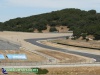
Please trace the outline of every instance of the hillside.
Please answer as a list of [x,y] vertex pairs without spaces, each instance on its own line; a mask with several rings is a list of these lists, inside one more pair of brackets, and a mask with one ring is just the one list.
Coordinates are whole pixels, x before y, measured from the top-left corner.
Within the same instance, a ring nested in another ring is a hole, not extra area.
[[[72,30],[74,34],[75,39],[76,38],[80,38],[78,37],[82,36],[84,37],[88,35],[92,35],[96,38],[94,39],[100,39],[100,13],[98,13],[94,10],[84,11],[85,10],[76,9],[72,8],[74,9],[66,9],[55,11],[53,11],[49,13],[47,13],[36,15],[31,16],[27,17],[21,18],[10,19],[10,20],[3,23],[0,23],[0,30],[2,31],[6,30],[4,31],[17,31],[30,32],[34,32],[34,30],[38,30],[39,32],[43,32],[42,31],[47,29],[47,26],[50,26],[50,30],[49,30],[50,32],[55,31],[57,31],[57,28],[54,27],[64,26],[69,27],[66,29]],[[62,29],[63,31],[63,28]]]

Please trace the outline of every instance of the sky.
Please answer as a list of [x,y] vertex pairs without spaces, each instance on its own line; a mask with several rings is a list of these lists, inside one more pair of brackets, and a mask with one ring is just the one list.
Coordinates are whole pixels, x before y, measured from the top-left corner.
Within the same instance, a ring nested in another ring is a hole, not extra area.
[[49,12],[63,9],[68,8],[77,8],[82,10],[86,10],[86,11],[94,9],[95,10],[99,13],[100,11],[100,0],[0,0],[0,22],[4,22],[14,18],[21,17],[25,17],[39,14],[44,13],[45,13]]

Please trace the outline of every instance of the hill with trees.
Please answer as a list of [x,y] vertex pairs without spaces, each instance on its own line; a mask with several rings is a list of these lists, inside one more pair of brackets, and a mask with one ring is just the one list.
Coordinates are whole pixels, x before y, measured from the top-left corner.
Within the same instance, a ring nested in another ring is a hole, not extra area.
[[39,32],[43,32],[41,31],[47,29],[47,25],[49,25],[52,29],[49,30],[51,31],[56,30],[55,27],[56,26],[66,26],[70,29],[68,30],[72,30],[74,34],[73,34],[75,38],[79,38],[81,36],[85,37],[85,36],[89,35],[93,35],[97,40],[100,39],[100,13],[97,13],[96,10],[92,10],[86,11],[78,9],[70,8],[72,9],[66,9],[55,11],[53,11],[49,13],[45,13],[37,15],[35,15],[27,17],[20,18],[20,17],[14,19],[10,19],[10,20],[3,23],[0,23],[0,31],[18,31],[29,32],[33,32],[36,28]]

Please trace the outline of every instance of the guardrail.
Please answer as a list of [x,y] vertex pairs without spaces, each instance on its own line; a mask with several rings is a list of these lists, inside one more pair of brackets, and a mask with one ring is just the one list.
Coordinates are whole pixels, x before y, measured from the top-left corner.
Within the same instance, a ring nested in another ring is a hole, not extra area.
[[30,62],[24,63],[16,62],[13,62],[9,63],[0,63],[0,66],[35,66],[48,65],[88,65],[86,64],[92,65],[93,64],[100,65],[100,62],[90,63],[81,63],[83,62],[75,63],[55,63],[49,62],[51,63],[45,62]]

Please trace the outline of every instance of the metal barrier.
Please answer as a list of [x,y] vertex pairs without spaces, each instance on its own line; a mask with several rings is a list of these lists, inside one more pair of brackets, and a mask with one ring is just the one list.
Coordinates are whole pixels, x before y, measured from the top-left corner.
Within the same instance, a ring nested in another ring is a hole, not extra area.
[[95,64],[96,64],[100,65],[100,62],[98,62],[90,63],[92,62],[88,63],[90,62],[86,63],[82,62],[72,63],[61,63],[55,62],[57,63],[48,62],[50,63],[46,62],[29,62],[31,61],[25,63],[23,62],[17,62],[5,63],[0,63],[0,66],[33,66],[46,65],[79,65],[92,64],[90,65]]

